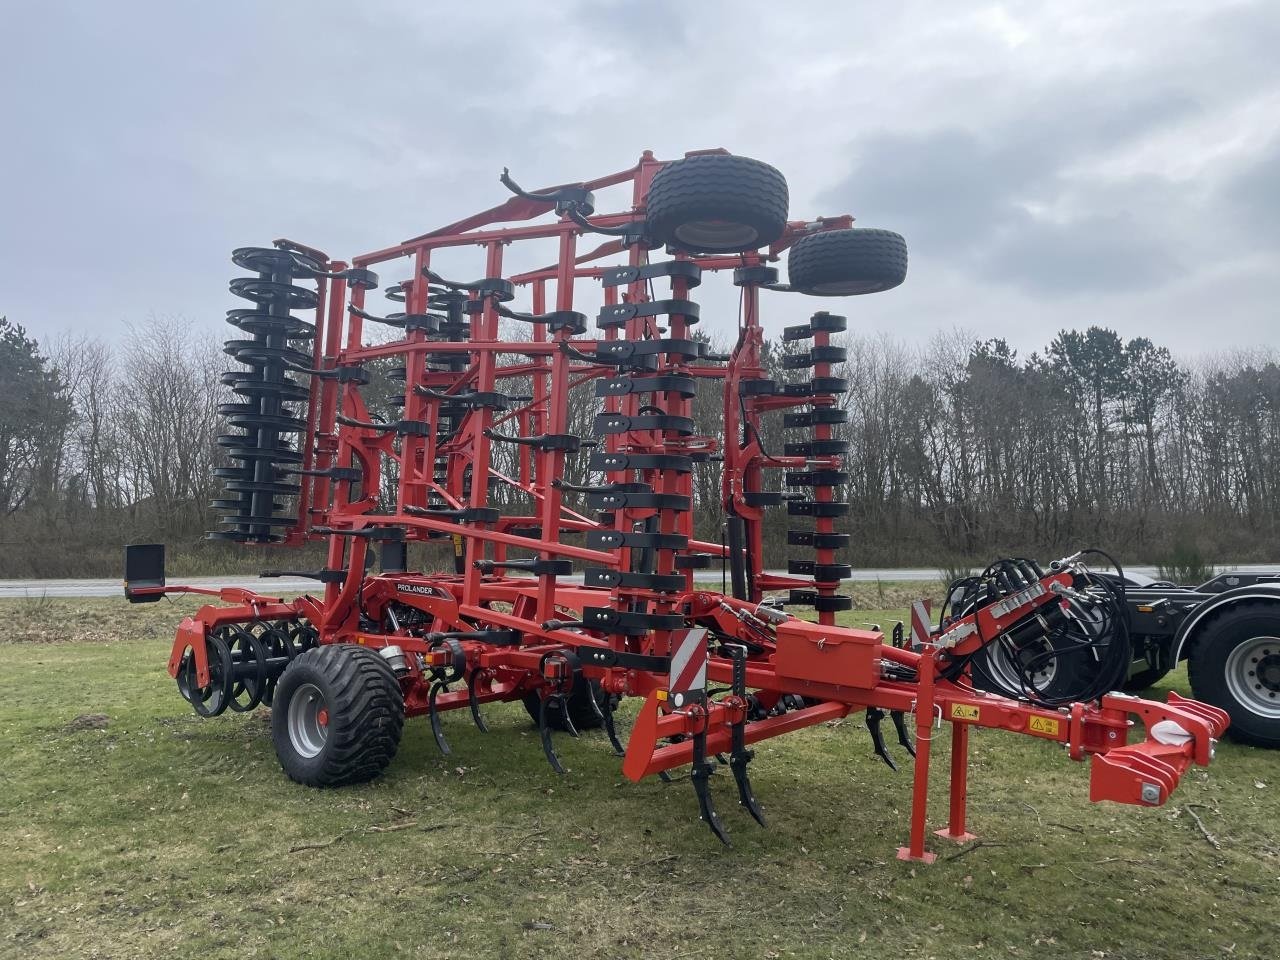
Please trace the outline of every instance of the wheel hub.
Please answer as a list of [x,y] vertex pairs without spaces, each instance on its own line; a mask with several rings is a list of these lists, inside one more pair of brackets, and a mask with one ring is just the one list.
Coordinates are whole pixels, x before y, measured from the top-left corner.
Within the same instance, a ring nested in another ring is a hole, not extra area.
[[301,756],[308,759],[316,757],[323,749],[327,741],[329,715],[323,694],[316,685],[308,683],[299,686],[289,701],[287,724],[291,746]]

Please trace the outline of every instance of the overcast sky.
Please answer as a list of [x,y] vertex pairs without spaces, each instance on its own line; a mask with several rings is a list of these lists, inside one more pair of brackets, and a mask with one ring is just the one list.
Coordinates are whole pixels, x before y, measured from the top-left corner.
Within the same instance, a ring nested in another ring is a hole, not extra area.
[[[527,187],[588,178],[631,166],[646,147],[663,159],[713,145],[768,161],[789,178],[792,219],[851,212],[860,224],[903,232],[912,253],[906,285],[875,296],[825,301],[771,294],[765,304],[772,330],[823,307],[848,314],[852,330],[887,333],[915,343],[951,326],[1008,339],[1025,351],[1044,345],[1061,326],[1109,325],[1126,336],[1147,335],[1185,355],[1280,341],[1280,4],[1273,2],[796,3],[558,2],[532,4],[393,2],[6,2],[0,82],[0,310],[42,339],[65,330],[117,337],[127,323],[156,313],[224,331],[230,249],[287,236],[344,257],[389,245],[505,199],[496,178],[504,165]],[[733,298],[710,281],[699,290],[706,327],[731,330]],[[483,273],[477,254],[451,265],[459,276]]]

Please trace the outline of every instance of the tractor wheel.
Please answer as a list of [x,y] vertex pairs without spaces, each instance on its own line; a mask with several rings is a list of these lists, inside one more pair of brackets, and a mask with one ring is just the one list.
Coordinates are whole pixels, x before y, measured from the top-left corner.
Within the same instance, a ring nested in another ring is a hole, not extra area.
[[383,772],[396,754],[404,722],[404,704],[401,688],[388,662],[372,649],[348,644],[331,644],[306,651],[289,663],[275,688],[272,710],[272,737],[281,766],[290,778],[307,786],[328,787],[371,781]]
[[1129,676],[1123,684],[1122,689],[1127,692],[1136,692],[1144,690],[1152,686],[1164,677],[1170,671],[1164,668],[1154,667],[1149,666]]
[[903,236],[888,230],[855,228],[820,232],[803,237],[792,246],[788,261],[788,282],[792,289],[805,294],[817,296],[847,296],[881,292],[900,285],[905,280],[908,262],[907,248]]
[[[596,680],[591,680],[586,683],[576,683],[568,696],[569,718],[576,730],[594,729],[602,726],[602,721],[587,699],[588,688],[603,712],[607,695]],[[535,691],[526,695],[523,699],[524,706],[534,723],[538,722],[541,698],[539,692]],[[553,728],[559,730],[567,729],[558,702],[548,707],[548,720]]]
[[1197,631],[1188,660],[1189,680],[1195,697],[1226,710],[1232,720],[1226,735],[1239,742],[1270,748],[1280,748],[1280,608],[1273,603],[1237,603],[1213,616]]
[[703,154],[672,161],[657,171],[646,199],[647,230],[653,239],[676,248],[697,253],[729,253],[754,250],[772,243],[782,235],[787,221],[789,194],[785,178],[778,170],[762,162],[745,157],[723,154]]

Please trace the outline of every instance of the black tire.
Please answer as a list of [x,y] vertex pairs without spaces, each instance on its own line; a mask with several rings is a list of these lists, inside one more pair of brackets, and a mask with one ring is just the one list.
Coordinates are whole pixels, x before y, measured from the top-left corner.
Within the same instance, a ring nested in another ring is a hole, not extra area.
[[300,655],[287,666],[275,689],[272,710],[272,737],[281,766],[290,778],[309,787],[331,787],[366,782],[379,776],[395,757],[404,724],[404,702],[399,683],[386,660],[370,648],[346,644],[321,645]]
[[[603,725],[587,698],[589,691],[603,711],[607,695],[597,680],[576,683],[568,697],[569,717],[575,729],[580,730],[596,729]],[[523,698],[525,708],[534,723],[538,723],[541,700],[540,694],[535,690]],[[548,705],[548,722],[553,729],[566,730],[563,713],[558,702]]]
[[[994,641],[975,654],[972,669],[972,681],[976,688],[1000,695],[1015,698],[1028,696],[1019,682],[1020,665],[1015,662],[1013,652],[1000,645],[1001,641]],[[1041,666],[1037,671],[1036,686],[1041,695],[1051,700],[1072,697],[1074,692],[1085,687],[1089,678],[1081,675],[1081,671],[1088,668],[1079,656],[1064,655]],[[1050,641],[1045,641],[1024,647],[1023,661],[1047,650]]]
[[1232,720],[1226,735],[1238,742],[1267,748],[1280,748],[1280,605],[1264,602],[1238,602],[1213,615],[1199,627],[1192,638],[1188,662],[1188,675],[1194,697],[1226,710]]
[[793,290],[813,296],[850,296],[886,291],[903,283],[907,274],[908,258],[906,243],[901,235],[888,230],[853,228],[820,232],[803,237],[791,247],[788,262],[788,283]]
[[756,249],[771,244],[783,234],[787,220],[789,193],[785,177],[775,168],[751,158],[722,154],[704,154],[673,161],[662,167],[654,177],[646,199],[647,231],[654,240],[686,251],[698,253],[730,253]]
[[1167,668],[1148,667],[1130,675],[1122,685],[1122,689],[1127,692],[1138,692],[1149,688],[1162,679],[1170,672]]

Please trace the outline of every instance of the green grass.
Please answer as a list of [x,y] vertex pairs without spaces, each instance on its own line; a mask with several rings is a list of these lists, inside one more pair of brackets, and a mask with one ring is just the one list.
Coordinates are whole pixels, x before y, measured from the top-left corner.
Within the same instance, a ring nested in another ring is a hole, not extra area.
[[[893,852],[905,840],[910,781],[908,764],[896,776],[875,759],[859,718],[760,743],[751,774],[771,825],[765,832],[735,808],[730,777],[718,776],[712,786],[736,847],[724,850],[699,822],[689,783],[627,782],[599,734],[559,741],[570,775],[552,774],[520,706],[488,707],[491,734],[481,735],[461,712],[444,719],[454,755],[441,758],[422,719],[409,722],[400,753],[384,779],[358,788],[315,792],[289,783],[278,769],[263,714],[199,720],[180,699],[164,670],[172,630],[191,601],[131,607],[118,600],[0,602],[0,739],[0,956],[133,958],[620,957],[1258,957],[1274,955],[1280,871],[1280,754],[1223,744],[1211,769],[1193,768],[1167,807],[1144,809],[1087,803],[1087,768],[1051,745],[989,730],[974,732],[970,827],[983,842],[963,849],[932,840],[942,859],[930,868],[899,863]],[[100,712],[109,718],[105,729],[74,729],[75,717]],[[886,623],[902,613],[860,609],[853,619]],[[933,798],[935,817],[945,816],[945,762]],[[1187,811],[1189,804],[1223,846],[1210,847]],[[935,745],[945,761],[945,731]]]

